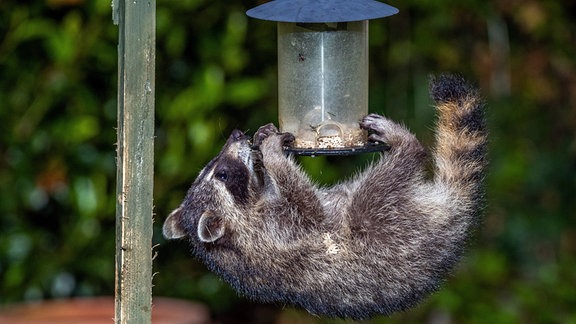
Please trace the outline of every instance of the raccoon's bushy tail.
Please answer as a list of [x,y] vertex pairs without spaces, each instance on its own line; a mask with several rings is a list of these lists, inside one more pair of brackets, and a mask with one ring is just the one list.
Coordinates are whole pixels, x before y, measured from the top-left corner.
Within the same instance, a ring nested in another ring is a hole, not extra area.
[[431,78],[430,93],[435,102],[438,113],[438,124],[436,137],[435,160],[435,182],[448,189],[457,201],[460,210],[471,217],[483,205],[483,186],[485,170],[487,163],[487,132],[484,111],[484,103],[477,90],[460,77],[451,75],[443,75]]

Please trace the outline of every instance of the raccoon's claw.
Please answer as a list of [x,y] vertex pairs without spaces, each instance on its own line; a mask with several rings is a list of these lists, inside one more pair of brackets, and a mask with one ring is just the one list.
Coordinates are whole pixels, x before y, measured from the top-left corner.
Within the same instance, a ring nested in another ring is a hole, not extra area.
[[386,125],[391,122],[382,116],[375,114],[370,114],[365,116],[360,123],[360,127],[371,133],[368,137],[368,141],[373,142],[381,142],[386,143],[386,138],[385,134],[390,125]]
[[257,148],[262,144],[263,140],[271,135],[276,134],[279,132],[275,125],[271,123],[265,125],[260,127],[256,133],[254,135],[253,141],[253,145],[256,149]]
[[280,143],[284,146],[290,146],[295,139],[294,135],[290,133],[280,133],[274,124],[270,123],[260,127],[254,135],[253,142],[253,148],[259,148],[264,140],[270,137],[275,135],[280,137]]
[[375,114],[370,114],[365,116],[360,123],[360,127],[368,131],[369,132],[368,141],[389,144],[387,145],[395,146],[404,138],[413,136],[406,128],[396,123],[385,117]]
[[284,147],[285,146],[291,146],[292,144],[295,140],[295,136],[291,133],[285,132],[287,133],[282,133],[278,134],[281,136],[281,141]]

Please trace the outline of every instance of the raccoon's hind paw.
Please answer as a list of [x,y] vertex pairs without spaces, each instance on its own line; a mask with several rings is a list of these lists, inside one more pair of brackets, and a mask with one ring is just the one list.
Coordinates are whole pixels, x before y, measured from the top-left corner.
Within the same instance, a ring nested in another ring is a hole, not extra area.
[[360,123],[360,127],[366,130],[370,133],[368,140],[372,142],[377,142],[390,144],[391,137],[397,133],[400,126],[392,121],[384,117],[377,114],[370,114],[365,116]]

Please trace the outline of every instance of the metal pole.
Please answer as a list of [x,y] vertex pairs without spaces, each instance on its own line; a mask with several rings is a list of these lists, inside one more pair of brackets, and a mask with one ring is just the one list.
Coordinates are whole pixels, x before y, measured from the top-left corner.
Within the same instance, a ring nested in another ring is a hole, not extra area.
[[155,0],[113,0],[113,22],[119,25],[118,70],[118,116],[116,237],[115,323],[150,323],[152,302],[152,253],[153,173],[155,46],[155,24],[156,4]]

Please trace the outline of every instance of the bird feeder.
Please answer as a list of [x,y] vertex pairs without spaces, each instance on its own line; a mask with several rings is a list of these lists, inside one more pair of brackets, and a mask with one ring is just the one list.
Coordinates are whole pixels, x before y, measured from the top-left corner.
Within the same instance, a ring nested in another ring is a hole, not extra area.
[[368,113],[368,20],[397,14],[398,9],[378,1],[370,0],[274,0],[249,10],[245,13],[250,17],[277,22],[278,44],[278,110],[280,131],[293,133],[296,138],[290,150],[298,154],[311,155],[349,154],[370,150],[371,145],[367,145],[367,135],[359,126],[359,120]]

